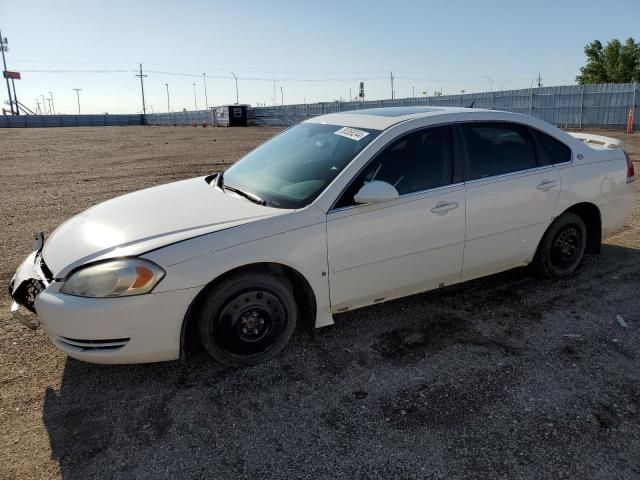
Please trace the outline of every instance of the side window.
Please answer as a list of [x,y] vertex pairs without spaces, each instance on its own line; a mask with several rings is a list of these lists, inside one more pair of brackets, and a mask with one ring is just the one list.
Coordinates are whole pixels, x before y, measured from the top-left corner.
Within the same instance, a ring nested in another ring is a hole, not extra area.
[[451,127],[447,126],[429,128],[407,135],[397,140],[384,149],[364,168],[353,181],[336,204],[335,209],[356,204],[353,199],[355,195],[365,183],[374,180],[384,181],[394,186],[400,195],[408,194],[442,186],[452,183],[453,161],[453,147]]
[[516,124],[498,122],[465,123],[461,127],[468,154],[468,163],[466,170],[466,180],[471,180],[524,170],[536,167],[536,161],[535,150],[527,127]]
[[542,156],[542,163],[546,165],[568,162],[571,160],[571,149],[561,142],[548,134],[535,130],[535,135],[539,143]]

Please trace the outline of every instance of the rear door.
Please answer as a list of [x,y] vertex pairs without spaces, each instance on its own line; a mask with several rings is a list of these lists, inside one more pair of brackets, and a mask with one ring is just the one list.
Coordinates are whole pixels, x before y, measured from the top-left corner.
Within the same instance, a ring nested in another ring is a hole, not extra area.
[[469,122],[458,125],[465,148],[464,172],[466,183],[466,238],[462,279],[468,279],[483,276],[523,264],[529,261],[535,252],[539,241],[550,222],[558,200],[561,187],[561,178],[553,165],[545,165],[537,152],[533,135],[528,126],[507,122]]
[[[462,266],[465,222],[465,192],[463,182],[454,176],[454,151],[453,130],[450,125],[422,129],[403,136],[386,147],[359,173],[339,199],[327,218],[327,232],[331,301],[335,311],[411,294],[459,279]],[[355,204],[353,197],[364,183],[373,180],[381,180],[395,186],[401,196],[397,200],[377,204]]]

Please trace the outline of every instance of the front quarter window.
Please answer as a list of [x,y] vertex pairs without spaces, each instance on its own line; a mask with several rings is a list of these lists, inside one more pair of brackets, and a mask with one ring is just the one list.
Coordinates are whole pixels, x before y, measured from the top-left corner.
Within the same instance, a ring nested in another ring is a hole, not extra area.
[[259,196],[270,206],[280,208],[301,208],[311,203],[360,152],[381,132],[369,129],[346,129],[341,126],[310,123],[302,123],[287,130],[265,143],[245,156],[224,173],[224,184],[239,188]]

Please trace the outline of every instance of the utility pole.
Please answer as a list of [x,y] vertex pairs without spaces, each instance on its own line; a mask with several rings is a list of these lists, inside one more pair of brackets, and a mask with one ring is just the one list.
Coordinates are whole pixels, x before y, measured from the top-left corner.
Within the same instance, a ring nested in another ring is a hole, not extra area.
[[78,115],[82,114],[81,113],[80,102],[79,95],[79,91],[83,90],[79,88],[73,88],[74,91],[75,89],[77,96],[77,101],[78,111]]
[[391,93],[391,98],[393,101],[394,97],[394,77],[392,71],[390,75]]
[[194,98],[194,102],[195,110],[196,111],[198,110],[197,105],[196,87],[196,83],[193,83]]
[[235,81],[236,99],[236,104],[240,103],[239,102],[238,97],[238,80],[236,74],[232,72],[230,72],[232,76],[233,76]]
[[204,92],[205,96],[205,107],[207,111],[208,109],[208,101],[207,92],[206,77],[206,73],[203,73]]
[[281,94],[281,105],[284,105],[283,96],[283,88],[284,87],[280,86]]
[[168,83],[165,83],[167,96],[167,112],[169,113],[171,112],[170,105],[169,88]]
[[53,96],[51,91],[49,91],[50,98],[50,102],[52,110],[53,110],[53,114],[55,114],[55,107],[54,105]]
[[[8,41],[6,37],[2,37],[1,30],[0,32],[0,51],[2,52],[3,66],[4,67],[3,72],[7,71],[5,55],[5,51],[8,51]],[[5,76],[6,83],[11,113],[12,115],[14,114],[13,105],[13,101],[10,87],[9,83],[9,79]]]
[[539,72],[538,78],[537,85],[538,83],[538,88],[542,87],[542,82],[541,75]]
[[13,99],[15,103],[16,111],[16,115],[20,115],[19,106],[16,92],[15,85],[15,81],[12,77],[11,82],[13,89]]
[[146,113],[145,97],[144,93],[144,89],[143,78],[148,76],[147,75],[143,75],[142,66],[141,62],[139,65],[140,69],[140,73],[135,75],[140,78],[141,87],[142,101],[143,111],[143,115],[147,114]]

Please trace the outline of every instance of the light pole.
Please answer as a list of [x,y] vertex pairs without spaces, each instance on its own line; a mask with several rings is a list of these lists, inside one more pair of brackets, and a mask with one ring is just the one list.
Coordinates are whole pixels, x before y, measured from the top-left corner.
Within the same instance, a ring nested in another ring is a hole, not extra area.
[[208,101],[207,92],[206,77],[206,73],[203,73],[204,95],[205,93],[205,107],[207,111],[208,109]]
[[36,110],[38,114],[41,114],[40,103],[39,99],[36,97],[35,99],[37,107],[37,110]]
[[491,77],[487,76],[483,76],[483,78],[487,79],[490,83],[490,92],[492,92],[493,80]]
[[45,98],[43,94],[41,94],[42,101],[44,113],[47,114],[46,105],[46,103]]
[[50,99],[50,103],[52,111],[53,109],[53,114],[55,114],[55,108],[53,98],[52,92],[50,91],[49,90]]
[[79,91],[83,90],[79,88],[73,88],[74,92],[75,90],[77,95],[78,115],[82,114],[81,113],[80,102],[79,95]]
[[281,105],[284,105],[283,96],[283,88],[282,86],[280,87],[281,93]]
[[171,112],[170,108],[170,104],[169,89],[168,83],[165,83],[166,88],[167,100],[167,112],[169,113]]
[[235,73],[231,72],[230,72],[233,77],[235,81],[236,99],[236,104],[240,103],[239,102],[238,97],[238,79]]
[[196,87],[196,83],[193,83],[194,99],[195,112],[196,110],[197,112],[197,104]]
[[[2,37],[1,31],[0,34],[0,51],[2,54],[3,65],[4,67],[3,71],[7,71],[5,55],[5,51],[8,51],[8,41],[6,37]],[[14,105],[10,87],[9,82],[9,78],[5,77],[6,84],[8,93],[8,96],[11,113],[13,116],[14,110],[13,105]]]

